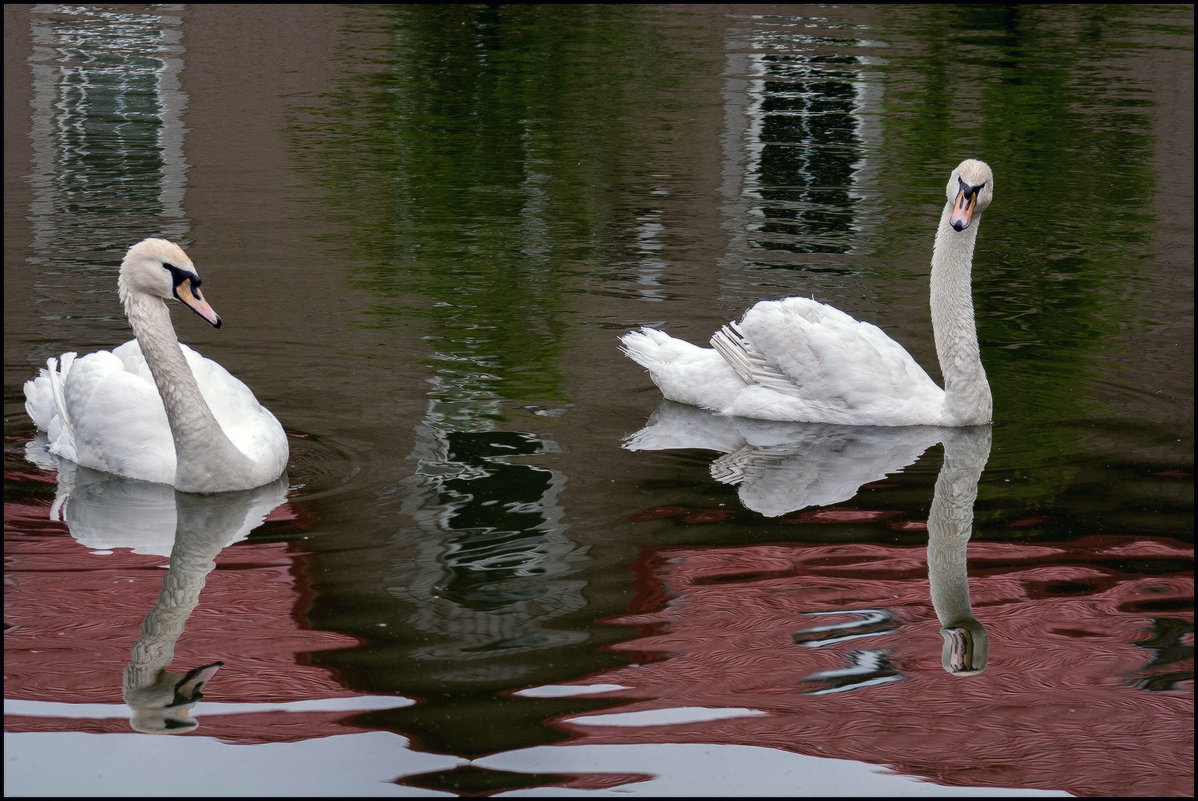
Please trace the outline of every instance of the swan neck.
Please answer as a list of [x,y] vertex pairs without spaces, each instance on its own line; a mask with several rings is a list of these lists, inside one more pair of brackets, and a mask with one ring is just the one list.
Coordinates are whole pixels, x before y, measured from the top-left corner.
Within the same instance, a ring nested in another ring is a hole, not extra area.
[[216,477],[217,465],[222,473],[248,460],[229,440],[204,398],[171,324],[169,309],[163,300],[145,294],[129,293],[124,298],[125,312],[154,380],[164,406],[176,451],[176,488],[185,491],[206,491],[207,482]]
[[931,314],[936,349],[945,385],[946,423],[956,425],[990,423],[992,414],[992,402],[990,390],[980,356],[972,298],[971,269],[980,213],[965,230],[958,232],[949,224],[952,205],[948,204],[943,211],[934,244],[930,290]]

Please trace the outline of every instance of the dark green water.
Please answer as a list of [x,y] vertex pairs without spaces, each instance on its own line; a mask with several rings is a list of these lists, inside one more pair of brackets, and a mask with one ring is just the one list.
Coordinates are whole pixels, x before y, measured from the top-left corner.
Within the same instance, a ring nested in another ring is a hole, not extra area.
[[[1080,796],[1193,794],[1193,6],[920,6],[357,6],[5,7],[5,447],[6,793],[159,793],[142,753],[212,766],[188,789],[198,794],[496,793],[829,795],[1069,792]],[[664,408],[646,374],[617,350],[618,335],[646,323],[700,344],[758,300],[809,295],[883,327],[939,380],[926,297],[932,238],[949,170],[967,156],[993,166],[996,198],[982,221],[973,269],[978,332],[996,411],[988,448],[924,431],[906,437],[741,427]],[[49,519],[64,476],[25,455],[33,431],[20,386],[53,354],[113,347],[130,337],[114,293],[116,266],[128,245],[153,234],[180,241],[226,325],[212,332],[176,313],[179,337],[243,378],[292,435],[287,496],[213,500],[184,512],[171,493],[81,476],[61,522]],[[946,450],[977,461],[966,596],[989,636],[989,664],[978,676],[950,677],[942,666],[928,521]],[[157,603],[177,671],[222,659],[186,736],[154,739],[130,730],[120,677]],[[172,542],[204,592],[186,603],[158,599]],[[654,415],[686,432],[688,448],[632,450],[622,444]],[[207,531],[188,562],[175,531]],[[812,489],[841,476],[851,487],[836,497]]]

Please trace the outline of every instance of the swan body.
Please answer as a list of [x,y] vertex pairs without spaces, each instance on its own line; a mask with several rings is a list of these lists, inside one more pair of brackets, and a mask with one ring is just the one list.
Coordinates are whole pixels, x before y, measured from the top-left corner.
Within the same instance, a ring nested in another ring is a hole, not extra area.
[[135,338],[111,351],[100,351],[77,358],[73,351],[49,360],[37,377],[25,383],[26,410],[36,426],[47,434],[49,452],[85,467],[140,480],[173,485],[179,491],[207,493],[249,489],[271,482],[284,472],[289,453],[285,432],[273,414],[259,403],[250,389],[220,365],[178,342],[165,301],[174,297],[217,328],[221,320],[199,291],[200,279],[190,259],[176,244],[160,239],[147,239],[129,248],[120,270],[117,289]]
[[796,297],[755,304],[739,322],[726,325],[712,337],[711,348],[702,348],[648,327],[621,336],[622,351],[646,368],[666,398],[729,415],[780,421],[886,426],[928,425],[961,426],[991,423],[992,397],[980,358],[971,294],[971,264],[980,216],[993,197],[993,174],[986,163],[968,158],[952,171],[946,189],[947,200],[938,225],[933,249],[930,298],[934,337],[945,385],[942,390],[899,344],[879,328],[812,299]]

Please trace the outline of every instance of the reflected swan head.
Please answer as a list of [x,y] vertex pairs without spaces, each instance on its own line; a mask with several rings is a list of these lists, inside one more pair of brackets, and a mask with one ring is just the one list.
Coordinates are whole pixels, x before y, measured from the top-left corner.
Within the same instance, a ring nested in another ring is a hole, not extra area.
[[970,676],[979,674],[985,670],[988,660],[989,637],[981,624],[975,620],[968,620],[940,629],[944,640],[942,651],[942,665],[947,673],[956,676]]
[[201,688],[224,664],[218,661],[192,670],[183,675],[164,670],[158,672],[153,683],[139,687],[126,687],[124,694],[126,703],[132,711],[131,727],[138,732],[153,734],[176,734],[191,731],[198,727],[198,723],[190,714],[191,708],[202,696]]

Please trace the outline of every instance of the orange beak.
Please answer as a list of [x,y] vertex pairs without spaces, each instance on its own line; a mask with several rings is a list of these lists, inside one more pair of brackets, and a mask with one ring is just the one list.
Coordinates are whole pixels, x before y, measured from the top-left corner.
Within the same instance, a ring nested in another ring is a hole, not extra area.
[[957,194],[949,221],[951,226],[957,231],[961,231],[969,226],[976,206],[978,192],[963,186]]
[[217,329],[221,326],[221,320],[219,316],[204,298],[199,288],[198,280],[194,281],[189,277],[174,286],[174,297]]

